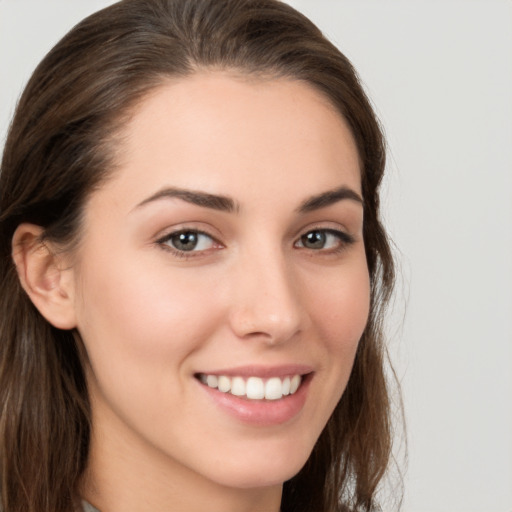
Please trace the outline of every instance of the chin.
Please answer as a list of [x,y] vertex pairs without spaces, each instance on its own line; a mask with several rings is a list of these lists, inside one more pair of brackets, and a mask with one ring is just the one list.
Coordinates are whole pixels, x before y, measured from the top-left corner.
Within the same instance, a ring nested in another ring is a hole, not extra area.
[[310,450],[306,453],[297,451],[293,454],[275,452],[274,455],[262,457],[252,457],[248,454],[231,461],[224,461],[212,473],[210,478],[223,486],[244,489],[280,486],[286,481],[294,477],[304,466],[310,454]]

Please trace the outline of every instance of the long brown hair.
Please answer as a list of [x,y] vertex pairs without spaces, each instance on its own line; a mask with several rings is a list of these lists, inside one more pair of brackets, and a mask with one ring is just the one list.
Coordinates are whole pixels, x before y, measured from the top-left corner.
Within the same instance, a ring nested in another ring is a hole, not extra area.
[[83,20],[55,46],[36,69],[19,102],[5,145],[0,176],[0,271],[2,286],[0,297],[0,494],[4,512],[62,512],[76,507],[78,483],[86,465],[90,431],[90,411],[84,369],[84,349],[77,332],[56,329],[43,319],[22,289],[11,257],[13,232],[22,221],[41,225],[46,239],[71,247],[80,238],[80,221],[85,199],[116,169],[116,136],[136,104],[169,76],[186,76],[204,68],[233,69],[244,73],[304,80],[325,95],[349,124],[359,150],[364,207],[364,238],[371,281],[371,313],[360,343],[348,386],[302,471],[284,485],[282,512],[377,511],[376,491],[389,463],[391,446],[390,404],[385,374],[385,350],[382,337],[382,314],[394,281],[393,262],[386,234],[379,219],[379,187],[385,167],[385,148],[381,130],[352,65],[309,20],[289,6],[276,0],[123,0]]

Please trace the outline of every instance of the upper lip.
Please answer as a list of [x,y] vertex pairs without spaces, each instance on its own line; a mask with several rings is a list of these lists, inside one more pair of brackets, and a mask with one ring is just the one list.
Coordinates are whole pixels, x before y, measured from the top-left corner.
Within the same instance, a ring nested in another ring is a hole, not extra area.
[[299,364],[286,364],[282,365],[273,366],[251,365],[247,365],[221,369],[209,370],[198,372],[199,374],[212,375],[233,377],[237,376],[244,377],[249,377],[253,376],[262,378],[281,377],[296,375],[304,375],[313,372],[313,367],[309,365]]

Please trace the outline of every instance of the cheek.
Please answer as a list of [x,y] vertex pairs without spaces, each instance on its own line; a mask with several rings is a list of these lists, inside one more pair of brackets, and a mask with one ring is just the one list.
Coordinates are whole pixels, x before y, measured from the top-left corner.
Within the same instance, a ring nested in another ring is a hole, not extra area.
[[[176,410],[186,411],[190,404],[187,400],[187,383],[190,379],[190,357],[201,349],[204,342],[215,328],[219,316],[212,293],[197,285],[198,279],[192,284],[185,272],[171,272],[168,266],[143,264],[119,257],[111,259],[117,264],[103,265],[99,268],[90,266],[83,269],[83,298],[81,306],[81,321],[79,327],[90,361],[89,381],[91,398],[98,416],[111,418],[110,412],[135,431],[144,431],[150,438],[174,438],[166,430],[174,428],[170,419]],[[152,421],[140,421],[151,417]]]
[[369,277],[365,260],[361,260],[360,264],[352,266],[331,277],[327,286],[317,287],[315,292],[310,294],[311,298],[310,314],[317,331],[318,337],[322,342],[318,348],[323,350],[326,373],[322,373],[323,382],[332,392],[328,400],[329,408],[333,409],[341,397],[350,376],[358,345],[367,323],[369,313],[370,295],[370,288]]
[[139,374],[144,370],[144,363],[152,364],[152,372],[164,371],[168,374],[169,366],[178,364],[199,346],[200,340],[211,330],[217,315],[212,301],[207,302],[212,295],[199,286],[190,286],[190,280],[184,273],[176,272],[170,275],[169,268],[129,261],[125,261],[121,258],[110,258],[113,263],[97,266],[85,266],[82,271],[81,286],[83,291],[79,316],[79,327],[93,366],[99,369],[108,362],[113,371],[120,373],[130,373],[136,367]]
[[369,278],[366,266],[362,264],[346,272],[340,272],[339,276],[332,280],[323,287],[311,294],[311,314],[316,320],[316,324],[322,332],[322,337],[333,351],[344,351],[345,347],[349,350],[357,344],[365,328],[369,314],[370,290]]

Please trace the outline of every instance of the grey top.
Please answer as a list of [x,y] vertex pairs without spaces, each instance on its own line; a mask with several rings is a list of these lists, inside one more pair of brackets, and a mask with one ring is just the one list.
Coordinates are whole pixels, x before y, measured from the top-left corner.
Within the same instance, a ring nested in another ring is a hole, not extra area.
[[100,512],[100,511],[85,501],[82,501],[82,506],[83,512]]

